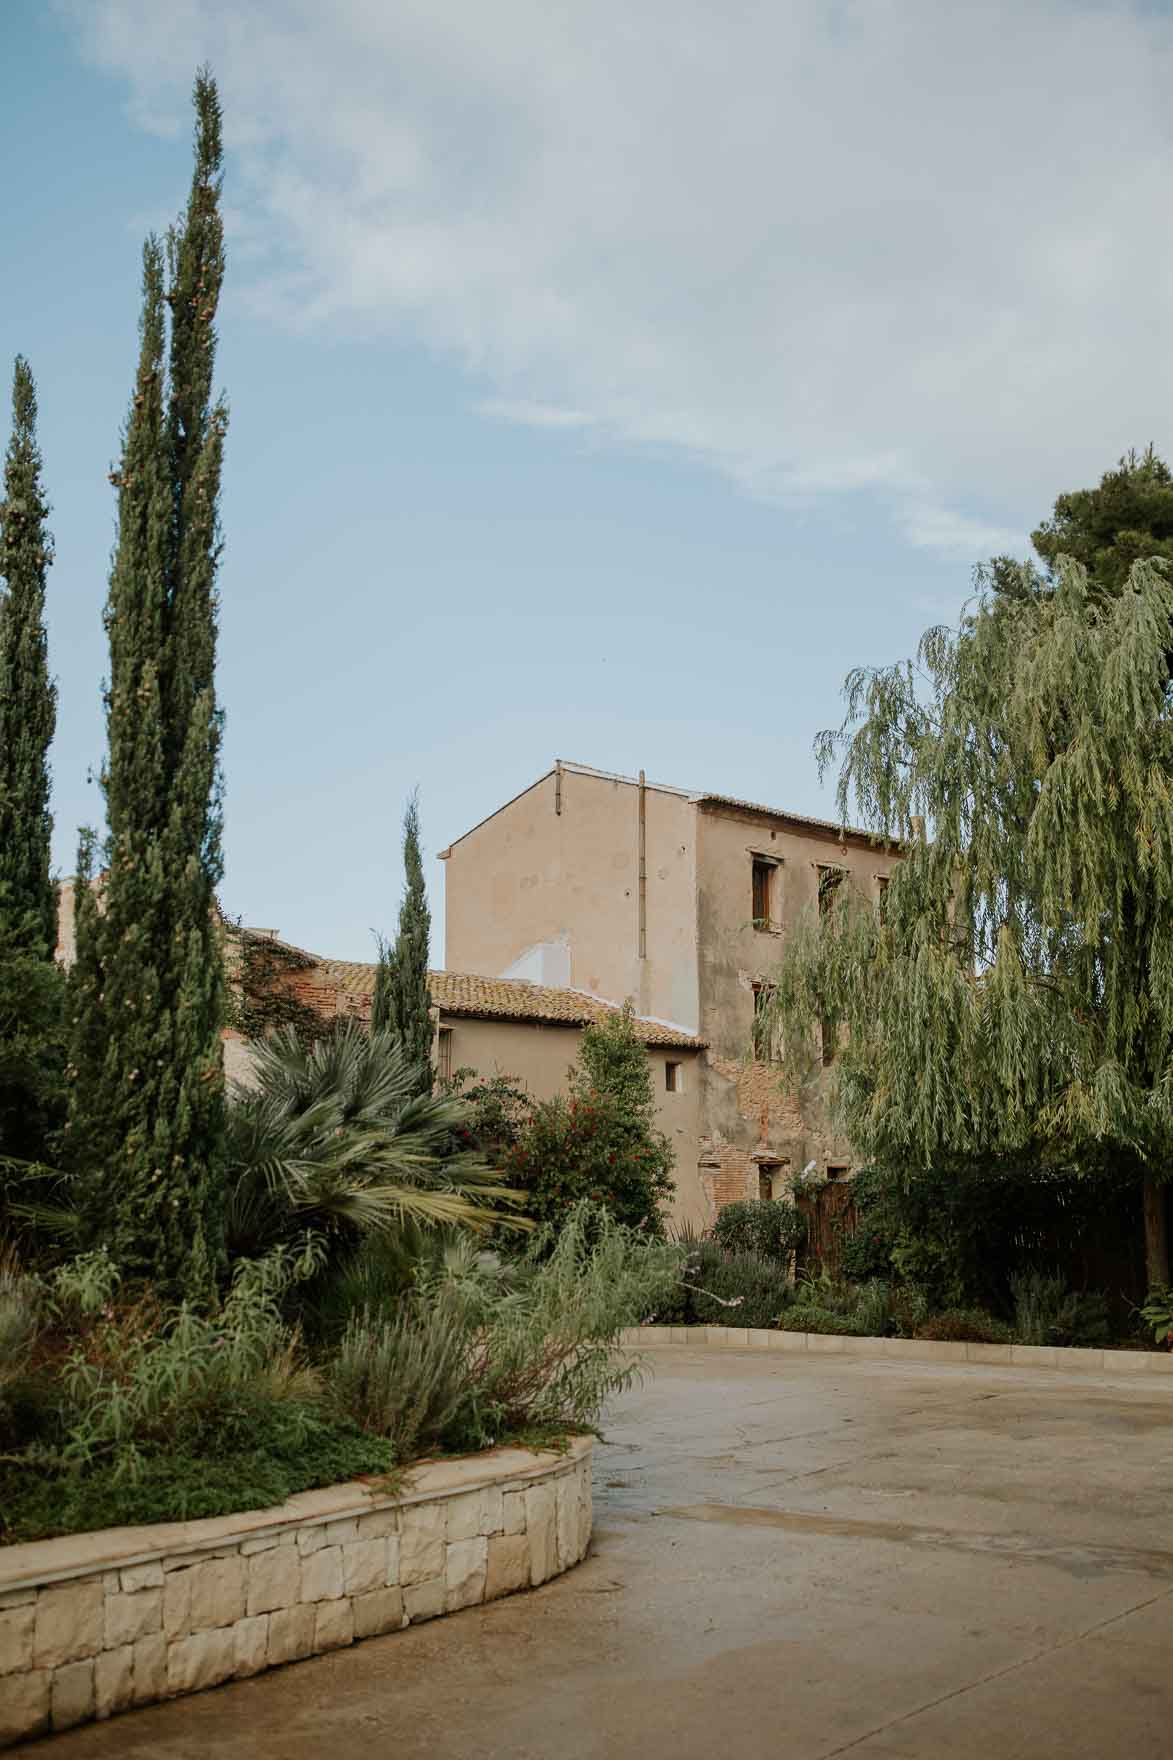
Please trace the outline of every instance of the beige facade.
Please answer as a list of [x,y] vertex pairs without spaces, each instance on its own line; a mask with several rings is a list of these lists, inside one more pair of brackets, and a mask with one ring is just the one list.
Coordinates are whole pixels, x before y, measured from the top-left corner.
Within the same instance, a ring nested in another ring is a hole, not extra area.
[[557,982],[616,1003],[630,997],[641,1015],[696,1035],[708,1046],[697,1061],[697,1187],[707,1214],[733,1199],[786,1190],[788,1178],[811,1162],[833,1176],[853,1166],[852,1147],[832,1132],[818,1099],[801,1104],[786,1089],[779,1066],[754,1056],[755,987],[767,986],[789,929],[802,912],[819,909],[820,887],[853,886],[874,903],[900,853],[852,830],[727,797],[681,790],[561,763],[442,853],[447,863],[446,958],[459,971]]

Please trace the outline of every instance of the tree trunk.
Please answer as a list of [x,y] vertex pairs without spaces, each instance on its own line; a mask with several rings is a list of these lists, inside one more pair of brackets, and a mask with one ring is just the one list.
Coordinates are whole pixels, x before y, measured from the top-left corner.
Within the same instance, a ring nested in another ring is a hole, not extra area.
[[1143,1204],[1147,1285],[1149,1290],[1158,1285],[1169,1286],[1170,1274],[1164,1183],[1158,1181],[1152,1173],[1143,1175]]

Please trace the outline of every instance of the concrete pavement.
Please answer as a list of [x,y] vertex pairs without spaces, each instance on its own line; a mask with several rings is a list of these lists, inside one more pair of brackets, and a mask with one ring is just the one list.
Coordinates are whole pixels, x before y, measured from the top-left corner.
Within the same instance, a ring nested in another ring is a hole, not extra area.
[[62,1760],[344,1759],[367,1751],[401,1760],[765,1760],[1053,1760],[1102,1760],[1173,1752],[1173,1390],[1165,1379],[666,1348],[649,1357],[650,1380],[618,1402],[596,1455],[596,1538],[588,1562],[545,1588],[257,1678],[12,1751]]

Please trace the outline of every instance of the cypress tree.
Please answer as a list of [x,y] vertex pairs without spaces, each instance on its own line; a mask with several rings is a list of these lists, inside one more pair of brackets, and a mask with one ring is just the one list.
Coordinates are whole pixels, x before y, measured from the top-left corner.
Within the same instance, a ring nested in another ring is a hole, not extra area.
[[372,1004],[372,1030],[388,1030],[399,1038],[413,1063],[420,1069],[419,1092],[430,1092],[432,1081],[431,1056],[433,1029],[428,978],[430,923],[420,844],[418,792],[409,801],[404,817],[403,850],[406,884],[400,910],[398,934],[392,947],[380,938],[380,955]]
[[52,557],[52,540],[45,525],[49,510],[41,485],[41,457],[37,441],[35,388],[28,362],[17,356],[13,384],[13,428],[5,463],[3,504],[0,508],[0,570],[6,589],[0,601],[0,906],[10,923],[26,928],[44,957],[51,961],[56,943],[56,892],[50,876],[50,776],[48,756],[56,721],[56,690],[49,676],[44,615],[46,576]]
[[3,502],[0,506],[0,572],[6,587],[0,598],[0,1163],[44,1161],[52,1131],[62,1120],[64,1069],[61,976],[55,965],[56,891],[50,876],[49,748],[55,728],[56,690],[49,676],[44,615],[46,576],[52,557],[37,438],[35,387],[27,361],[16,358],[13,385],[13,428],[5,462]]
[[224,266],[221,193],[221,115],[215,83],[204,70],[195,80],[195,168],[186,212],[163,246],[153,237],[145,245],[139,364],[117,472],[118,534],[105,617],[110,643],[110,679],[105,693],[108,749],[103,775],[108,831],[101,876],[95,876],[96,842],[83,833],[77,896],[78,955],[73,978],[73,1074],[69,1139],[91,1236],[105,1241],[124,1269],[198,1301],[209,1297],[222,1260],[224,1088],[220,1034],[227,1012],[215,888],[222,874],[220,749],[222,724],[214,683],[219,545],[218,499],[227,407],[211,395],[216,340],[214,323]]

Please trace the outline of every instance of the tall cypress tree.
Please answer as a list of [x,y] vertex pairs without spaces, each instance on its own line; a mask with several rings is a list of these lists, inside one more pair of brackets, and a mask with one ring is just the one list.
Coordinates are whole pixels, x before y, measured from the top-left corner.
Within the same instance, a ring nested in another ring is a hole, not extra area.
[[13,428],[5,463],[3,504],[0,508],[0,573],[7,589],[0,599],[0,908],[10,923],[28,931],[43,957],[51,961],[56,941],[56,893],[50,877],[50,776],[48,756],[56,721],[56,690],[49,676],[44,615],[46,576],[52,557],[52,541],[46,527],[48,508],[41,485],[41,457],[37,440],[35,387],[27,360],[16,357],[13,386]]
[[56,897],[50,874],[49,750],[56,719],[56,690],[49,676],[44,612],[46,575],[52,556],[37,439],[35,387],[27,361],[17,357],[13,385],[13,427],[4,471],[4,497],[0,509],[0,572],[6,587],[0,598],[0,1188],[13,1163],[44,1161],[63,1109],[64,1067],[61,976],[55,965]]
[[103,1239],[125,1269],[199,1301],[209,1295],[222,1258],[222,1162],[224,1090],[220,1036],[227,1005],[214,889],[222,875],[220,750],[222,723],[214,686],[219,544],[218,500],[227,408],[211,398],[217,305],[224,269],[221,193],[221,115],[215,83],[205,70],[195,80],[195,167],[187,209],[164,247],[153,237],[144,246],[140,360],[117,472],[118,534],[106,612],[111,664],[106,697],[108,753],[103,773],[108,829],[102,874],[94,885],[95,841],[83,833],[79,867],[69,1141],[91,1235]]
[[386,1029],[397,1035],[420,1070],[419,1091],[426,1094],[432,1084],[431,1055],[433,1032],[428,975],[430,923],[420,844],[418,798],[417,792],[410,799],[404,817],[403,848],[406,885],[400,910],[398,934],[392,947],[380,940],[380,956],[372,1005],[372,1030]]

